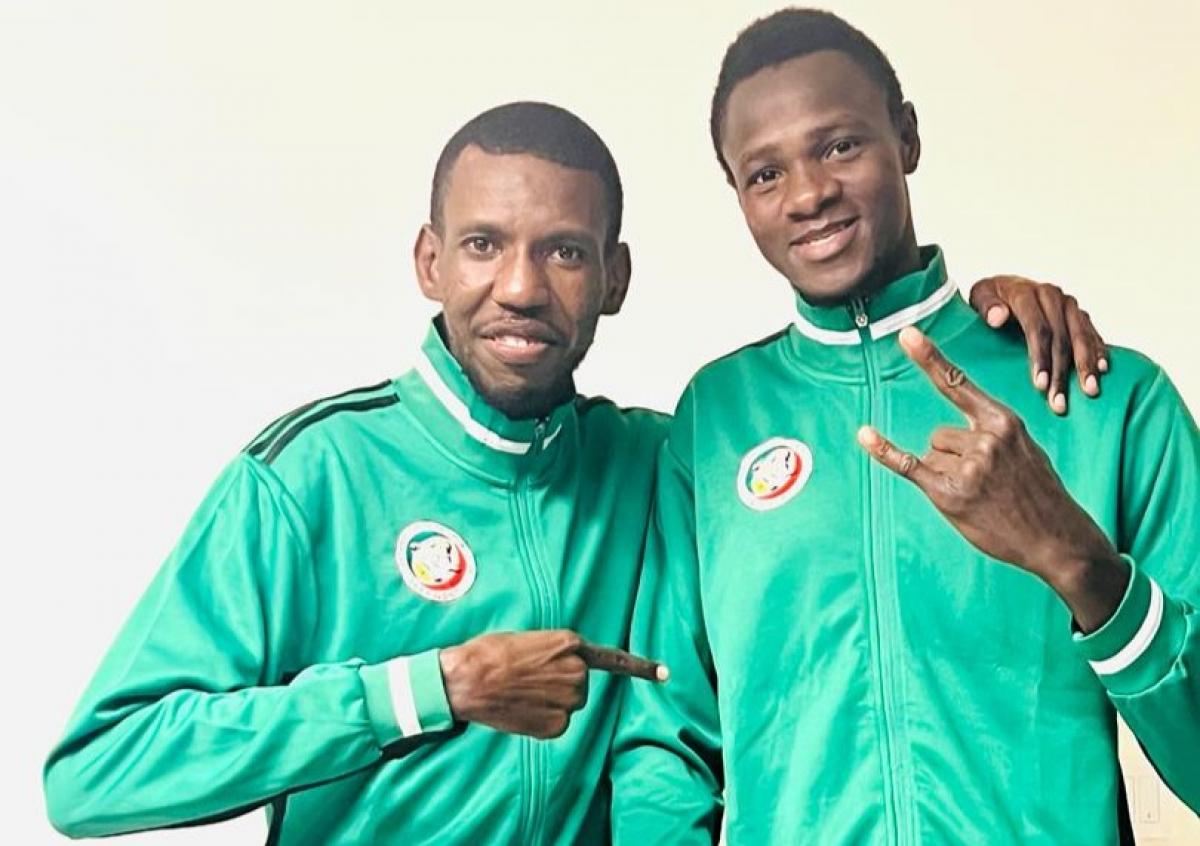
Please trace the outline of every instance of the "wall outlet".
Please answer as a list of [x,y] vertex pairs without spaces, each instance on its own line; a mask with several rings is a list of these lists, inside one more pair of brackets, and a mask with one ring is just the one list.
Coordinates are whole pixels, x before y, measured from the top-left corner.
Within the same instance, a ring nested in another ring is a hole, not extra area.
[[1134,790],[1134,812],[1137,823],[1144,825],[1155,825],[1161,823],[1161,794],[1159,782],[1153,775],[1140,774],[1135,777]]

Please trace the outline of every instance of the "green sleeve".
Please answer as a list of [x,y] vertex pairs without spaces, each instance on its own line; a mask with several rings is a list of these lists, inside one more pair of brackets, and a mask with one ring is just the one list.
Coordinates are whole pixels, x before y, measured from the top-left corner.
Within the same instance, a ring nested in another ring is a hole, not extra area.
[[679,457],[677,450],[690,451],[680,428],[689,425],[683,405],[671,437],[660,451],[656,499],[631,630],[631,650],[667,664],[671,679],[664,685],[632,684],[627,689],[613,754],[613,833],[615,846],[650,846],[654,844],[712,844],[717,841],[723,808],[723,782],[715,673],[706,630],[700,594],[692,475],[688,463]]
[[1128,410],[1123,451],[1118,547],[1132,566],[1132,577],[1121,605],[1105,626],[1087,636],[1075,635],[1076,645],[1106,687],[1111,699],[1168,786],[1194,811],[1200,811],[1200,650],[1200,616],[1196,609],[1200,596],[1200,437],[1195,423],[1173,386],[1161,371],[1156,371],[1143,390],[1138,392]]
[[55,827],[71,837],[100,836],[221,818],[262,805],[282,794],[350,774],[380,761],[383,747],[408,734],[448,727],[450,722],[435,651],[371,666],[357,660],[304,666],[309,630],[317,610],[314,576],[302,515],[279,481],[255,460],[242,455],[223,472],[111,647],[70,720],[67,732],[46,763],[44,781],[49,815]]

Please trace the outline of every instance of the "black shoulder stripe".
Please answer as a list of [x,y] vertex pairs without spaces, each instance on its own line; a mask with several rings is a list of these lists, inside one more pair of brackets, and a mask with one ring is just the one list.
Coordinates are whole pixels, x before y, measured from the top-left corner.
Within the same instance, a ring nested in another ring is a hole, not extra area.
[[290,424],[319,404],[345,398],[356,394],[374,392],[387,387],[392,383],[389,379],[373,385],[351,389],[335,395],[319,398],[303,405],[280,417],[269,425],[253,439],[247,450],[251,456],[257,456],[269,447],[273,439]]
[[634,411],[642,411],[657,415],[670,416],[659,410],[643,406],[632,405],[624,406],[619,405],[610,398],[604,395],[593,395],[587,396],[577,395],[575,400],[577,413],[581,417],[596,408],[607,405],[612,407],[619,413]]
[[608,398],[601,395],[594,395],[586,396],[577,394],[575,398],[575,402],[577,414],[582,416],[595,407],[611,401]]
[[298,436],[303,430],[316,423],[342,412],[361,412],[385,407],[398,403],[400,399],[394,394],[354,401],[331,404],[295,423],[273,443],[262,460],[267,464],[271,464],[288,444]]
[[735,356],[744,351],[754,348],[768,346],[786,335],[789,331],[790,327],[785,327],[758,340],[744,345],[726,354],[715,359],[713,363]]

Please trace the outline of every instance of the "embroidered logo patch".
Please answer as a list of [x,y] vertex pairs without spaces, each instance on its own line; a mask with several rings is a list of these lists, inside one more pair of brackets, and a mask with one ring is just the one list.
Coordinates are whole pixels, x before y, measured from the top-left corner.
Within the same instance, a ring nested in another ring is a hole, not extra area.
[[417,521],[402,529],[396,544],[395,559],[403,579],[410,589],[424,598],[438,602],[448,602],[463,596],[473,585],[476,574],[476,563],[471,550],[459,535],[441,524],[430,521]]
[[812,471],[812,456],[808,446],[798,440],[783,438],[772,438],[751,449],[744,457],[739,468],[737,480],[738,495],[744,504],[755,510],[769,510],[781,506],[797,494],[805,486]]

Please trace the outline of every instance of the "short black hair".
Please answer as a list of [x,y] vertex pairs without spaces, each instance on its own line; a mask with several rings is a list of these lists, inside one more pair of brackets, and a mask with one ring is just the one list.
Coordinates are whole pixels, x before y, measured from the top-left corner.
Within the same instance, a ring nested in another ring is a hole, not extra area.
[[542,102],[520,101],[494,107],[472,118],[449,139],[438,158],[432,182],[430,221],[439,232],[443,225],[443,203],[451,172],[462,151],[472,144],[493,155],[528,154],[569,168],[587,171],[597,175],[604,187],[607,218],[605,249],[614,248],[619,240],[623,209],[623,189],[615,162],[607,146],[596,132],[580,118],[566,109]]
[[846,54],[858,63],[885,94],[889,113],[893,123],[899,126],[903,115],[903,96],[900,84],[892,65],[880,48],[863,33],[833,13],[817,9],[792,7],[783,9],[755,21],[741,32],[727,50],[722,61],[710,111],[710,131],[716,156],[729,181],[733,184],[733,175],[721,151],[722,126],[729,97],[737,84],[765,69],[821,50],[835,50]]

